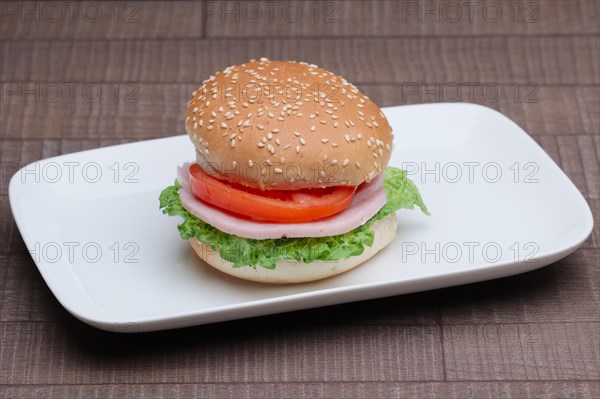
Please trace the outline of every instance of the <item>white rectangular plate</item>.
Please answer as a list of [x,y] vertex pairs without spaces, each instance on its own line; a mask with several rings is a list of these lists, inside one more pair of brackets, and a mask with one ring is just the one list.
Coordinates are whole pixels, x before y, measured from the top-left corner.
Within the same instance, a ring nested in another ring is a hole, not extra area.
[[395,149],[390,164],[408,169],[432,214],[429,218],[417,210],[400,210],[398,236],[387,248],[358,268],[335,277],[311,283],[273,286],[241,281],[213,270],[197,258],[187,243],[179,237],[176,226],[181,220],[163,215],[158,208],[158,194],[175,179],[177,165],[194,159],[194,150],[186,135],[92,150],[47,159],[27,166],[14,175],[8,187],[12,212],[24,240],[45,281],[63,306],[76,317],[98,328],[122,332],[148,331],[175,328],[414,292],[513,275],[545,266],[573,252],[588,236],[594,226],[590,208],[575,186],[549,157],[521,128],[497,111],[471,104],[436,104],[384,108],[395,133]]

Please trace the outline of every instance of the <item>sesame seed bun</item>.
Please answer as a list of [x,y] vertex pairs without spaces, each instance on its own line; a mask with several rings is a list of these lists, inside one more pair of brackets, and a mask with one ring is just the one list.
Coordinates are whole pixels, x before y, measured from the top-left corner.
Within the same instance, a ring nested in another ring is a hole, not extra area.
[[313,65],[295,62],[273,61],[262,58],[225,69],[206,80],[198,90],[194,91],[186,109],[185,128],[197,150],[197,163],[206,171],[221,179],[232,181],[254,188],[287,190],[345,185],[354,186],[370,181],[386,167],[391,154],[393,136],[391,127],[378,106],[342,77]]
[[231,262],[223,260],[218,252],[213,251],[208,244],[203,243],[195,238],[189,240],[191,246],[198,256],[209,265],[229,275],[243,279],[263,283],[280,284],[308,282],[333,276],[347,271],[366,261],[384,248],[396,237],[397,227],[397,219],[395,213],[373,223],[374,241],[372,247],[365,247],[363,254],[332,262],[319,262],[307,263],[284,260],[276,261],[276,269],[268,269],[258,266],[254,268],[247,266],[234,268]]

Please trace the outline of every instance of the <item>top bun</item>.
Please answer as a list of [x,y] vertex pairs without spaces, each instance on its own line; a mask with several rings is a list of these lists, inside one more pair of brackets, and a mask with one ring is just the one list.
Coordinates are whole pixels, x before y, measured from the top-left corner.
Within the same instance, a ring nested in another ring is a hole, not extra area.
[[263,58],[238,65],[229,67],[206,80],[200,88],[192,93],[192,99],[187,104],[185,128],[197,150],[197,162],[205,171],[222,179],[265,190],[287,190],[345,185],[354,186],[370,181],[386,167],[391,155],[393,135],[390,125],[378,106],[342,77],[313,65],[295,62],[273,61]]

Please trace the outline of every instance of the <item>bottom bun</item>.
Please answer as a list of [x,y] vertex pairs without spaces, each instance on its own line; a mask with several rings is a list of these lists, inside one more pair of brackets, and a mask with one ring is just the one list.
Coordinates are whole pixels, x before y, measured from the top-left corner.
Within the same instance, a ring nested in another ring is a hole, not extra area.
[[232,263],[222,259],[217,251],[213,251],[208,244],[198,241],[195,237],[189,240],[192,247],[200,258],[213,267],[229,275],[243,279],[257,282],[277,284],[298,283],[317,280],[340,274],[357,266],[373,256],[387,245],[395,238],[397,229],[397,219],[395,213],[383,219],[373,223],[371,227],[375,234],[373,246],[365,248],[364,252],[360,255],[336,261],[321,261],[310,263],[305,263],[300,261],[278,260],[275,269],[269,269],[259,266],[255,267],[233,267]]

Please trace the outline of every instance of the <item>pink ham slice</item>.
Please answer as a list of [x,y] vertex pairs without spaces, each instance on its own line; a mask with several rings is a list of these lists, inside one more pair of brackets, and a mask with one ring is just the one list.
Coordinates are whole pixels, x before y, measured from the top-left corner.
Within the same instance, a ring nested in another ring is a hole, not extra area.
[[190,164],[185,164],[178,168],[178,180],[182,186],[179,192],[181,201],[185,209],[195,216],[218,229],[226,233],[252,239],[269,239],[286,237],[290,238],[297,237],[322,237],[342,234],[350,231],[362,225],[377,213],[385,204],[387,199],[383,185],[383,177],[379,176],[371,182],[360,186],[348,208],[337,214],[317,221],[297,223],[277,223],[257,221],[241,218],[222,211],[218,208],[204,202],[193,195],[190,189],[188,171]]

